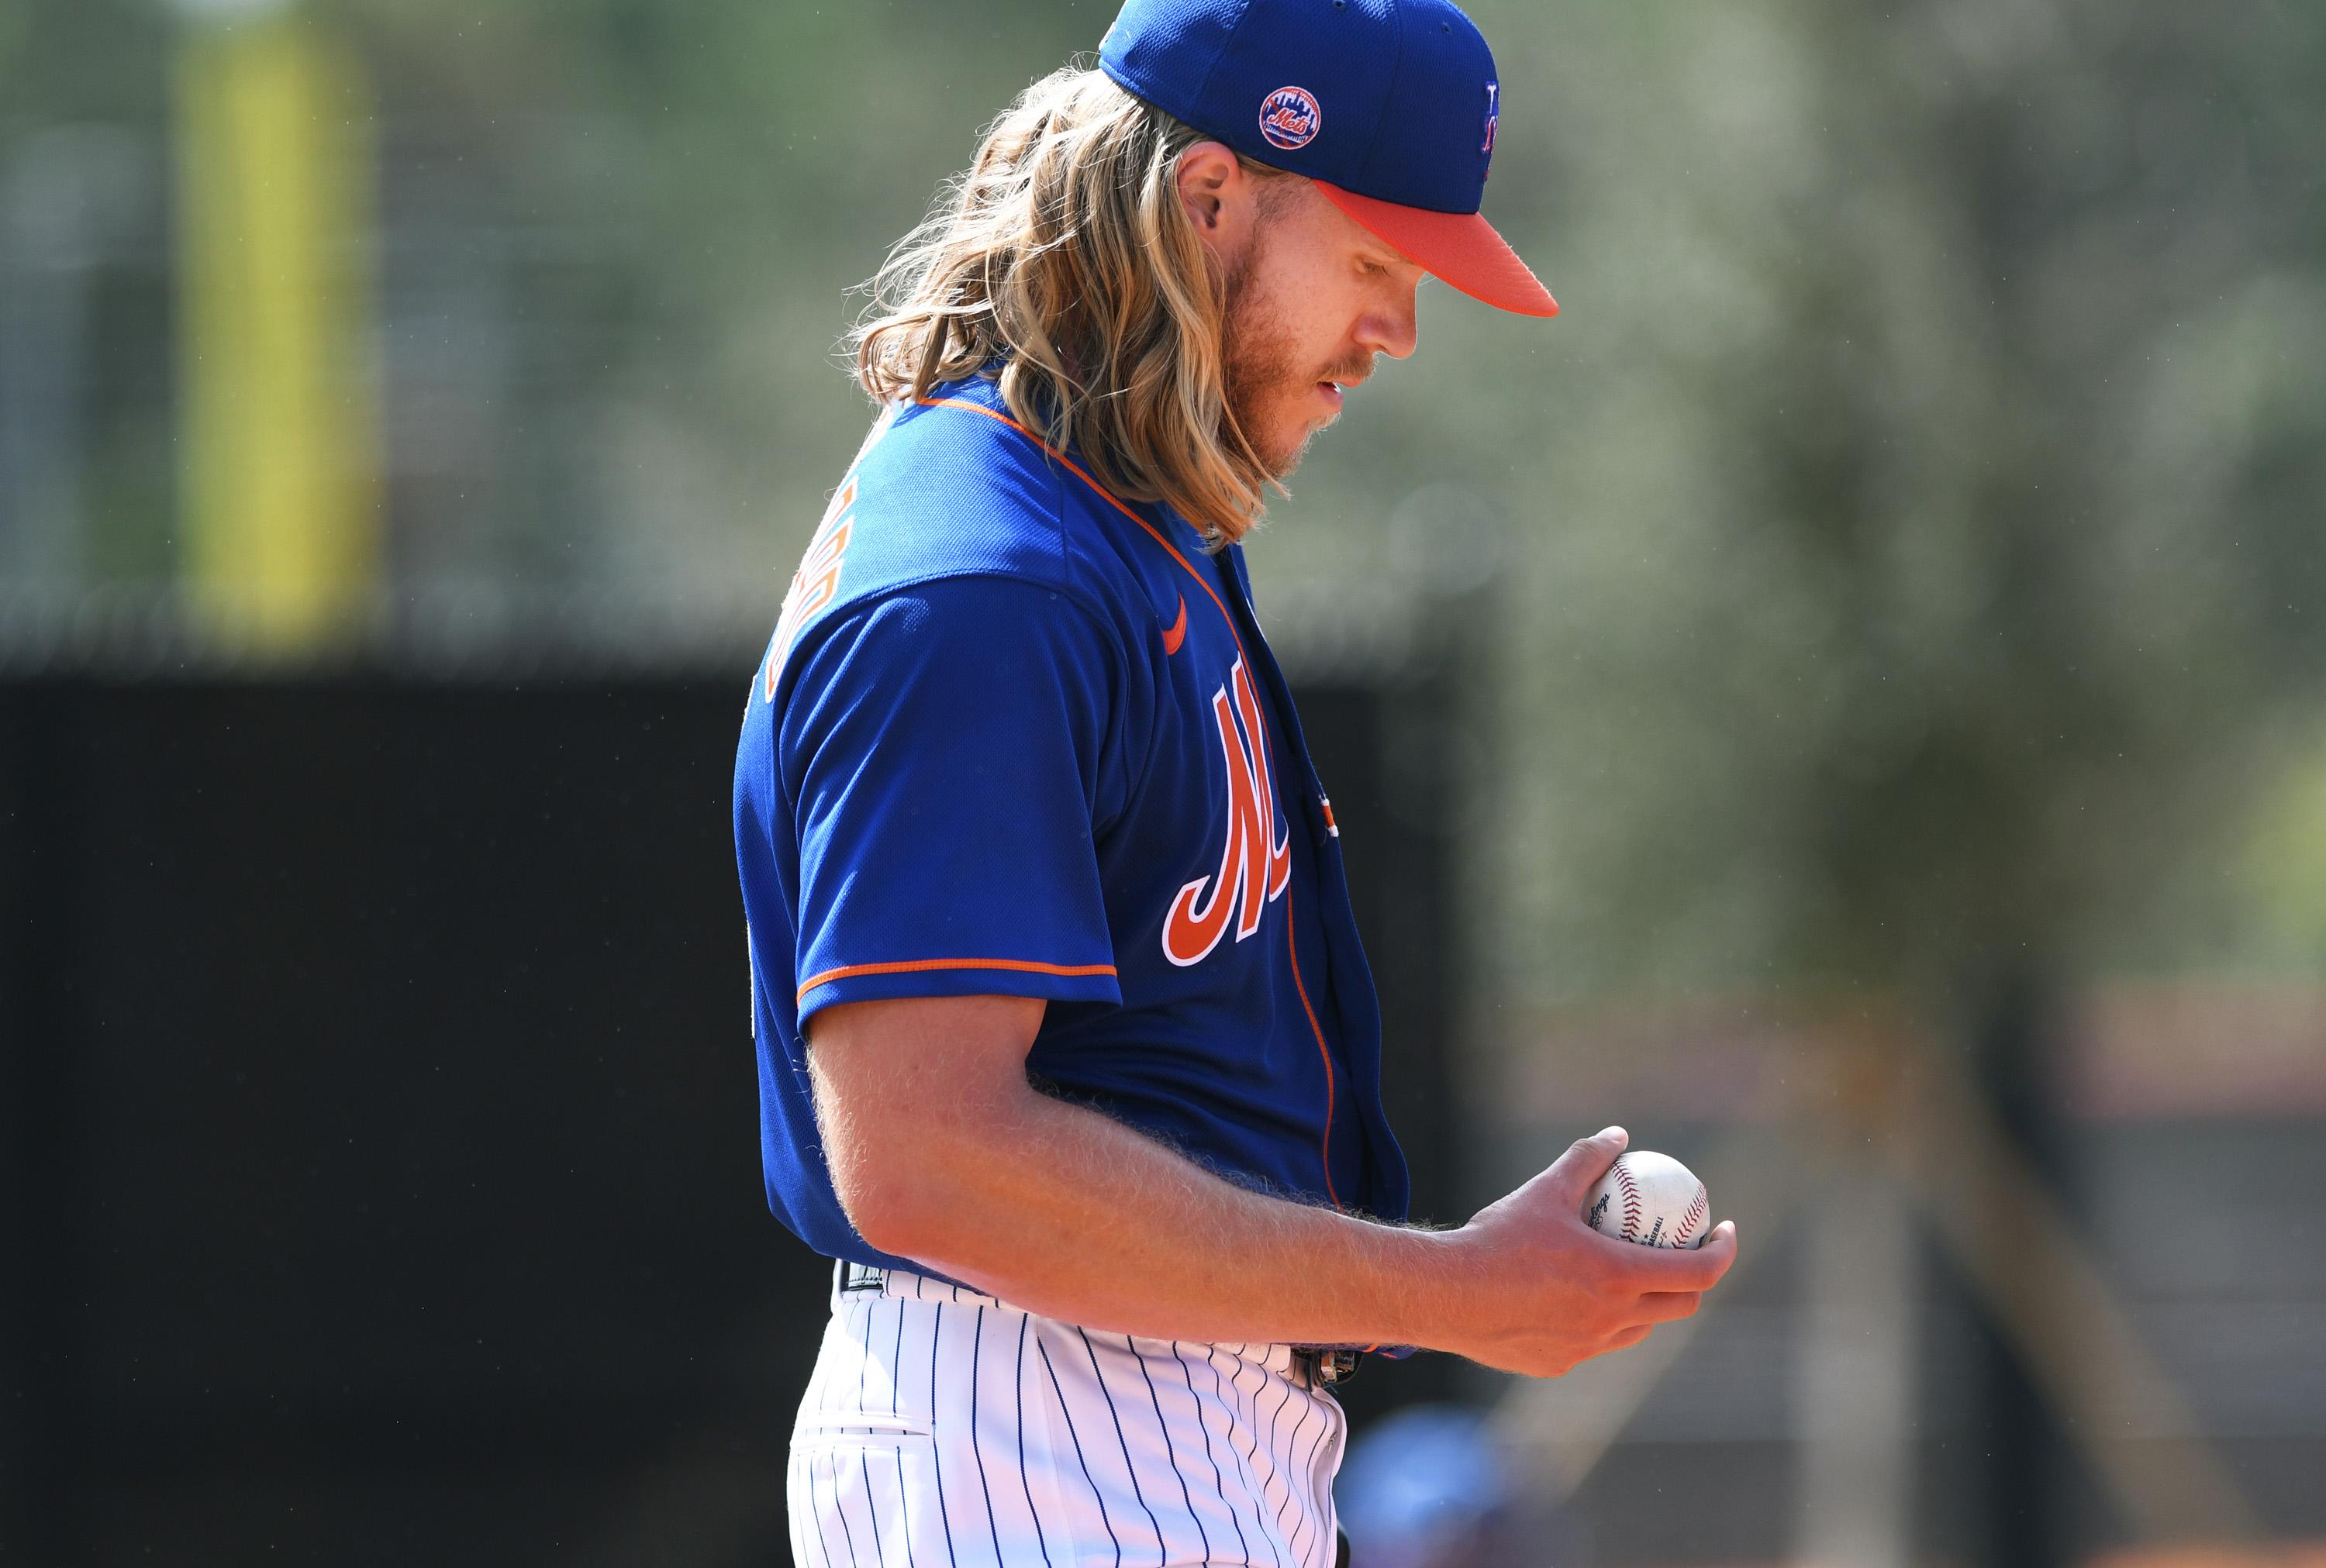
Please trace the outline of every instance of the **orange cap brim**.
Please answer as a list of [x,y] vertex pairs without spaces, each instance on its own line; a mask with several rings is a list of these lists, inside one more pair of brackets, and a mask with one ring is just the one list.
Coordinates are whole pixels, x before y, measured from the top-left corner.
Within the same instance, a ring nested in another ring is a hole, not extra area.
[[1453,288],[1504,311],[1537,317],[1555,317],[1560,308],[1545,286],[1481,214],[1445,213],[1396,204],[1352,192],[1317,180],[1315,186],[1355,221]]

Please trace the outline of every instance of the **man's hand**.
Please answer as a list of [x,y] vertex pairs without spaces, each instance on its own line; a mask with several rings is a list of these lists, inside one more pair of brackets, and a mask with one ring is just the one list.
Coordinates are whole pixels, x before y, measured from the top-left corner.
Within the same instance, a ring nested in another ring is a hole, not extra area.
[[1435,1346],[1498,1369],[1537,1377],[1558,1377],[1586,1359],[1640,1342],[1656,1323],[1689,1317],[1734,1261],[1737,1246],[1734,1223],[1724,1221],[1694,1250],[1658,1249],[1616,1240],[1592,1230],[1580,1215],[1586,1196],[1628,1145],[1624,1129],[1613,1127],[1576,1143],[1550,1167],[1448,1236],[1465,1286],[1456,1319]]

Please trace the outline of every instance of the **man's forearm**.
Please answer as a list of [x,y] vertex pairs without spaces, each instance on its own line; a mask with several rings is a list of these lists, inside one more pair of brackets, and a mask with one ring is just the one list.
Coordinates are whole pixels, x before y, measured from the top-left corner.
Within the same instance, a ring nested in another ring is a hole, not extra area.
[[1455,1285],[1456,1249],[1447,1235],[1382,1224],[1252,1192],[1219,1178],[1161,1144],[1093,1109],[1028,1091],[934,1131],[921,1160],[906,1255],[1023,1308],[1078,1323],[1155,1338],[1230,1342],[1428,1344],[1429,1326],[1446,1322],[1442,1300]]
[[1090,1109],[1039,1095],[1027,1082],[1025,1062],[1043,1005],[1015,997],[899,999],[837,1006],[817,1016],[808,1064],[826,1163],[847,1216],[867,1241],[1047,1316],[1146,1337],[1231,1343],[1405,1344],[1450,1351],[1499,1369],[1547,1377],[1645,1337],[1653,1324],[1688,1316],[1736,1256],[1734,1228],[1724,1222],[1692,1253],[1635,1247],[1598,1235],[1581,1218],[1585,1196],[1626,1146],[1621,1127],[1578,1140],[1548,1168],[1451,1232],[1405,1229],[1261,1195],[1215,1176],[1159,1143]]

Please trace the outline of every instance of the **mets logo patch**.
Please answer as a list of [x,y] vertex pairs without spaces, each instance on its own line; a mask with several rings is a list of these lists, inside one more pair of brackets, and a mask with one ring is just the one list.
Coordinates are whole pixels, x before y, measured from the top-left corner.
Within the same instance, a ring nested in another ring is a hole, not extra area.
[[1288,151],[1300,149],[1314,140],[1321,128],[1321,110],[1315,97],[1304,88],[1291,86],[1278,88],[1263,99],[1258,123],[1264,137],[1272,146]]

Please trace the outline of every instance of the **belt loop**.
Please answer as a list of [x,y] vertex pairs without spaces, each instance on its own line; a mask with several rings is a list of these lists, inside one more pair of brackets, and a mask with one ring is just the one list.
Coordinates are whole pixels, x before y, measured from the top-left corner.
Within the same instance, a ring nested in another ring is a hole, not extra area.
[[1300,1369],[1306,1386],[1312,1389],[1345,1383],[1353,1375],[1364,1352],[1354,1350],[1317,1347],[1293,1347],[1292,1357],[1294,1366]]
[[835,1294],[851,1294],[862,1292],[879,1293],[885,1289],[887,1271],[881,1268],[858,1265],[842,1258],[838,1263],[835,1278]]

